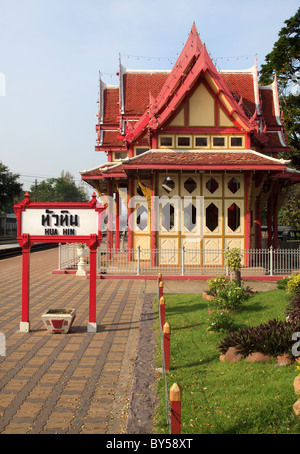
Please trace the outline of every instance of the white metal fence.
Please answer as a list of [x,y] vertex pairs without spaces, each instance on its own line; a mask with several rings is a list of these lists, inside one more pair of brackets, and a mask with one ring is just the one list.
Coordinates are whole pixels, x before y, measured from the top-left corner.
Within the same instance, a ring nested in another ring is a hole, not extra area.
[[[215,275],[224,274],[228,275],[228,270],[224,264],[224,255],[226,250],[206,249],[208,250],[186,249],[125,249],[108,249],[103,245],[98,249],[97,256],[97,272],[102,274],[139,275],[156,275],[160,272],[165,274],[184,275]],[[242,250],[243,257],[241,275],[286,275],[296,272],[300,272],[300,249],[279,249],[275,250],[271,249],[256,249]],[[64,244],[59,246],[59,269],[76,269],[79,259],[76,248],[76,244]],[[90,259],[87,254],[86,260]]]

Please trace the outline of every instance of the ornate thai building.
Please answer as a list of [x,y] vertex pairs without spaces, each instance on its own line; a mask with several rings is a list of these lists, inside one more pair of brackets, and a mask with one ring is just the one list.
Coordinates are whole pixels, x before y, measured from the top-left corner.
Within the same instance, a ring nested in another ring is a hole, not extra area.
[[[107,240],[108,248],[120,248],[119,204],[120,196],[127,193],[125,202],[133,222],[128,225],[128,247],[154,250],[172,249],[213,250],[237,247],[242,249],[261,248],[261,219],[263,207],[267,206],[268,246],[278,247],[277,224],[277,213],[289,186],[300,175],[288,168],[288,161],[282,158],[288,149],[280,111],[276,79],[270,86],[259,86],[256,61],[250,69],[226,71],[217,70],[193,24],[190,34],[184,47],[171,71],[139,70],[126,69],[119,61],[119,85],[106,85],[99,77],[99,102],[96,151],[106,153],[107,163],[88,171],[81,171],[81,178],[94,187],[100,197],[111,196],[116,206],[114,217],[109,213]],[[163,205],[151,204],[151,196],[162,197],[170,202]],[[146,203],[130,204],[132,196],[144,196]],[[196,226],[199,215],[201,219],[200,231]],[[177,198],[186,201],[180,205],[176,203]]]

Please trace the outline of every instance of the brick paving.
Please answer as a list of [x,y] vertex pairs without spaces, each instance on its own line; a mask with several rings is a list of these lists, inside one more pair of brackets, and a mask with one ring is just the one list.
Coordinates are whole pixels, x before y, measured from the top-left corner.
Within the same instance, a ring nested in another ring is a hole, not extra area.
[[[97,280],[97,333],[87,333],[89,290],[89,281],[84,276],[51,274],[57,268],[58,254],[56,249],[31,254],[30,274],[30,333],[22,333],[18,330],[21,316],[21,282],[22,260],[20,256],[0,261],[0,332],[6,336],[6,356],[0,356],[0,434],[45,434],[124,433],[132,383],[132,378],[139,327],[141,305],[145,281],[141,280]],[[49,334],[42,323],[41,314],[51,307],[75,307],[77,316],[69,334]]]
[[[143,294],[156,294],[157,281],[105,279],[97,281],[97,333],[87,333],[89,293],[89,280],[82,276],[52,274],[52,270],[57,269],[58,249],[31,253],[30,312],[30,333],[21,333],[18,328],[21,317],[21,283],[22,261],[21,256],[0,261],[0,332],[6,337],[6,356],[0,356],[0,434],[116,434],[125,432],[133,380],[133,374],[141,317]],[[77,316],[69,334],[49,334],[42,323],[41,315],[51,307],[75,307]],[[205,281],[166,281],[163,293],[201,293],[208,288]],[[261,291],[271,290],[277,283],[249,282],[251,287]]]

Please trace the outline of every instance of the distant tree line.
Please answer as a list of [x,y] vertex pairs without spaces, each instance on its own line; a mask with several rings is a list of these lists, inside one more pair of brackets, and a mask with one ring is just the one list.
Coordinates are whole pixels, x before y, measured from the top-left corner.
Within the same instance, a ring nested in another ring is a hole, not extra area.
[[[39,202],[87,202],[89,199],[88,191],[84,188],[83,183],[76,185],[75,179],[70,172],[61,171],[61,177],[55,178],[51,178],[44,180],[37,184],[31,185],[29,192],[31,200]],[[22,184],[17,180],[21,177],[19,174],[11,172],[9,168],[0,160],[0,213],[14,213],[13,206],[24,198],[24,192]]]

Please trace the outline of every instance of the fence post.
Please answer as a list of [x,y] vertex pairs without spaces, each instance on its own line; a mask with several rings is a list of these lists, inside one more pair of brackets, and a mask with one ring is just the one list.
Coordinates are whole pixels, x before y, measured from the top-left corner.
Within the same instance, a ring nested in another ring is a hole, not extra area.
[[181,391],[180,386],[176,383],[175,383],[171,386],[170,391],[170,396],[171,428],[171,434],[181,434]]
[[184,264],[185,254],[185,250],[183,246],[182,251],[182,255],[181,253],[182,259],[182,271],[181,269],[182,273],[181,273],[183,277],[184,275]]
[[163,287],[164,285],[162,281],[159,283],[159,300],[163,295]]
[[138,254],[137,267],[137,275],[140,275],[140,246],[138,246],[138,252],[137,250]]
[[162,274],[160,273],[158,273],[158,285],[162,280]]
[[169,371],[170,361],[170,338],[171,328],[169,323],[165,323],[163,326],[163,332],[164,338],[163,336],[164,350],[165,371]]
[[274,275],[273,274],[273,248],[271,244],[269,252],[270,256],[270,276]]
[[163,329],[165,322],[165,298],[162,296],[160,299],[160,314],[161,324],[161,328]]

